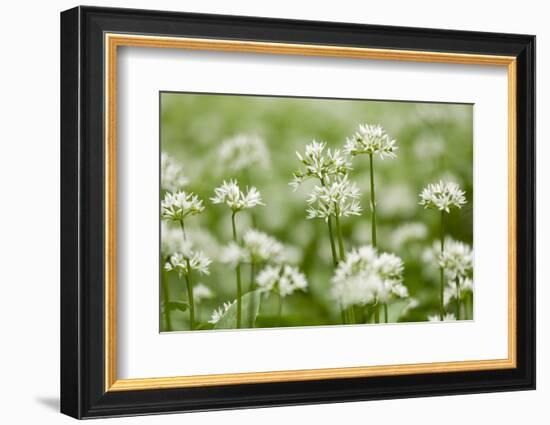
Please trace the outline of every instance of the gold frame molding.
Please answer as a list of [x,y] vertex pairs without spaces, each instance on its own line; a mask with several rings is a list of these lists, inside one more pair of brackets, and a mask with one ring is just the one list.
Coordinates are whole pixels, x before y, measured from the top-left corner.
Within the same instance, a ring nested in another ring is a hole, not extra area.
[[[517,364],[516,349],[516,149],[516,57],[486,55],[330,46],[207,39],[168,37],[106,33],[105,38],[105,184],[105,374],[105,391],[125,391],[261,383],[379,376],[490,370],[515,368]],[[134,379],[118,379],[116,371],[117,354],[116,297],[116,266],[117,262],[116,247],[116,148],[117,50],[122,46],[240,52],[271,54],[335,57],[399,61],[501,66],[506,67],[508,74],[508,356],[504,359],[354,367],[223,374]]]

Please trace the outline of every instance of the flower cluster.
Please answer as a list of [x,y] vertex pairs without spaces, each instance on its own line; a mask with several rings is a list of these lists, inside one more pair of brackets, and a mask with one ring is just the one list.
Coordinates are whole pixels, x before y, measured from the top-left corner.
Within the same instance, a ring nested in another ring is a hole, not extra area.
[[284,297],[290,295],[297,290],[306,291],[308,284],[306,277],[295,267],[288,265],[284,265],[270,266],[272,265],[266,267],[257,275],[256,282],[261,290],[268,291],[277,290],[281,297]]
[[219,322],[219,321],[235,303],[236,302],[235,300],[231,302],[224,302],[224,304],[220,307],[216,309],[212,312],[211,318],[208,322],[212,324],[215,324]]
[[473,253],[470,246],[462,242],[451,239],[448,239],[446,243],[444,252],[439,259],[439,265],[445,270],[445,274],[449,282],[453,282],[457,279],[465,279],[470,275],[473,269]]
[[346,174],[351,170],[350,164],[348,160],[339,149],[326,149],[326,143],[322,142],[318,142],[314,140],[310,144],[306,145],[304,155],[296,152],[299,161],[303,164],[304,168],[293,172],[293,179],[290,184],[295,191],[303,181],[309,178],[316,178],[323,183],[329,178]]
[[385,253],[380,254],[371,246],[367,245],[353,250],[346,255],[346,260],[339,263],[332,280],[333,285],[332,293],[343,309],[353,305],[366,305],[378,301],[386,303],[393,297],[404,298],[408,296],[408,289],[402,284],[403,264],[401,259],[393,254]]
[[263,262],[280,263],[283,259],[283,254],[284,248],[283,244],[273,237],[254,229],[250,229],[243,235],[243,247],[246,252],[247,258],[247,262],[252,263],[259,263]]
[[340,217],[342,216],[347,217],[351,215],[360,215],[361,209],[359,203],[360,193],[356,184],[351,182],[347,175],[337,177],[325,186],[315,186],[313,191],[307,200],[309,207],[307,211],[307,219],[320,218],[327,220],[332,216]]
[[186,242],[182,252],[177,252],[171,255],[165,265],[165,270],[170,271],[177,271],[180,276],[184,275],[188,276],[193,269],[203,275],[209,275],[209,266],[212,261],[201,251],[194,251],[190,243]]
[[186,217],[199,214],[205,209],[202,202],[197,195],[183,191],[179,191],[174,193],[169,192],[165,194],[165,196],[161,203],[161,218],[171,221],[182,222]]
[[269,153],[264,141],[260,137],[253,135],[241,134],[226,140],[222,143],[219,149],[219,160],[222,166],[233,172],[238,172],[253,166],[257,166],[263,169],[269,166]]
[[181,165],[176,162],[171,156],[164,152],[161,155],[161,188],[167,191],[174,192],[180,190],[188,184],[189,180],[184,174]]
[[234,213],[245,209],[252,208],[259,205],[264,206],[260,192],[255,187],[247,188],[246,193],[240,190],[238,183],[234,180],[230,180],[229,182],[224,181],[222,185],[215,189],[215,196],[210,199],[215,204],[220,204],[224,203],[231,208]]
[[393,158],[397,157],[395,153],[398,148],[394,139],[392,139],[380,125],[376,125],[362,124],[350,139],[347,140],[343,150],[350,155],[371,154],[369,155],[378,154],[382,160],[386,157]]
[[419,204],[424,206],[427,209],[435,209],[449,213],[451,208],[457,208],[459,209],[466,204],[465,192],[460,189],[459,185],[453,182],[447,182],[439,181],[438,183],[430,184],[425,188],[424,188],[420,194],[420,200]]

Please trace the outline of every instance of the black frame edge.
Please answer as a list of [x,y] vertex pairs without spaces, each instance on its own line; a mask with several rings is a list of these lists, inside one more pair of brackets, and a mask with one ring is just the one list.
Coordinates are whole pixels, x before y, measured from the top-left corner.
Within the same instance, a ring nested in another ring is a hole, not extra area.
[[[535,41],[535,37],[521,34],[504,34],[292,20],[91,7],[83,6],[61,13],[61,307],[61,412],[77,418],[82,418],[323,403],[535,389]],[[241,385],[236,386],[117,392],[104,392],[103,289],[103,171],[103,38],[103,31],[202,36],[235,39],[253,39],[277,42],[293,42],[412,49],[511,55],[517,57],[518,84],[517,91],[517,186],[518,272],[518,327],[517,350],[518,368],[510,370],[413,375],[409,376]]]

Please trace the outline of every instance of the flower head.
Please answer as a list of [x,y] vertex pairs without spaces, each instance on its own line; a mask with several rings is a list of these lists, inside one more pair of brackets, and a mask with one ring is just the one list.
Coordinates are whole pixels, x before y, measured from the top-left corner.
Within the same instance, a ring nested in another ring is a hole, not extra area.
[[419,204],[424,206],[427,209],[435,209],[449,213],[451,208],[455,207],[459,209],[466,204],[465,192],[460,189],[459,185],[453,182],[447,182],[439,181],[438,183],[430,184],[425,188],[424,188],[420,194],[420,200]]
[[223,263],[228,264],[233,267],[246,262],[248,258],[246,250],[241,247],[238,243],[232,241],[222,249],[219,260]]
[[177,271],[180,276],[185,275],[187,276],[193,269],[203,275],[209,275],[209,265],[211,264],[211,260],[201,251],[194,251],[189,242],[183,252],[177,252],[172,255],[165,264],[165,270],[170,271]]
[[408,296],[408,289],[402,284],[403,264],[401,259],[393,254],[387,253],[378,253],[371,245],[365,245],[348,253],[345,260],[339,263],[332,279],[333,286],[332,291],[333,297],[337,299],[342,307],[346,308],[352,305],[365,305],[375,301],[387,302],[393,297],[404,298]]
[[199,214],[205,209],[202,202],[196,194],[179,191],[174,193],[169,192],[165,194],[165,196],[161,203],[161,217],[166,220],[173,221],[183,221],[186,217]]
[[161,155],[161,188],[167,191],[174,192],[180,190],[188,184],[189,180],[183,173],[181,165],[177,162],[168,154],[164,152]]
[[395,152],[398,148],[394,139],[392,139],[380,125],[376,125],[362,124],[351,138],[347,139],[344,149],[345,152],[353,156],[363,154],[378,154],[382,160],[386,157],[395,158]]
[[253,263],[267,262],[276,263],[281,263],[283,256],[284,246],[275,238],[257,230],[250,229],[244,234],[243,241],[243,247],[246,252],[248,262]]
[[215,204],[226,203],[234,213],[248,208],[252,208],[259,205],[265,205],[262,201],[261,194],[255,187],[247,188],[246,193],[240,190],[238,183],[234,180],[230,180],[229,182],[224,181],[222,185],[215,189],[215,196],[210,199]]
[[473,253],[471,248],[468,244],[458,241],[449,238],[446,243],[445,248],[442,255],[439,256],[439,264],[444,270],[449,283],[454,283],[456,279],[464,279],[471,275],[473,268]]
[[310,206],[307,211],[307,219],[318,218],[322,218],[326,220],[331,216],[343,217],[347,217],[351,215],[360,215],[361,209],[358,200],[360,196],[359,190],[356,184],[351,182],[346,174],[331,180],[327,185],[315,186],[313,191],[307,201]]
[[235,300],[231,302],[224,302],[224,304],[212,312],[211,318],[208,322],[212,324],[214,324],[218,323],[222,316],[235,304]]
[[268,291],[278,289],[280,295],[283,297],[290,295],[297,290],[306,291],[308,284],[306,277],[295,267],[287,265],[271,266],[266,266],[258,275],[256,281],[261,290]]
[[269,165],[269,153],[264,141],[260,137],[253,135],[241,134],[223,141],[219,149],[219,160],[222,165],[231,171],[236,172],[255,166],[264,169]]
[[351,170],[350,162],[342,153],[339,149],[326,149],[326,143],[313,140],[310,144],[306,145],[304,154],[296,153],[297,157],[304,167],[304,169],[299,169],[293,173],[293,180],[289,184],[296,190],[299,185],[305,180],[309,178],[316,178],[323,182],[328,178],[346,174]]

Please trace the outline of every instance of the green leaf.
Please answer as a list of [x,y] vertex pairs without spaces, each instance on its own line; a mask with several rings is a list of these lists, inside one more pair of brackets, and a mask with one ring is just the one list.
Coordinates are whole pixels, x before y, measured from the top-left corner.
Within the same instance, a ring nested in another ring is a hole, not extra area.
[[170,301],[166,302],[166,308],[169,310],[179,310],[183,312],[185,312],[189,307],[188,303],[179,301]]
[[[257,290],[247,293],[242,297],[241,310],[241,328],[248,328],[253,321],[255,321],[258,315],[261,299],[261,295],[264,291]],[[220,319],[215,325],[213,329],[233,329],[237,328],[237,303],[235,302]]]

